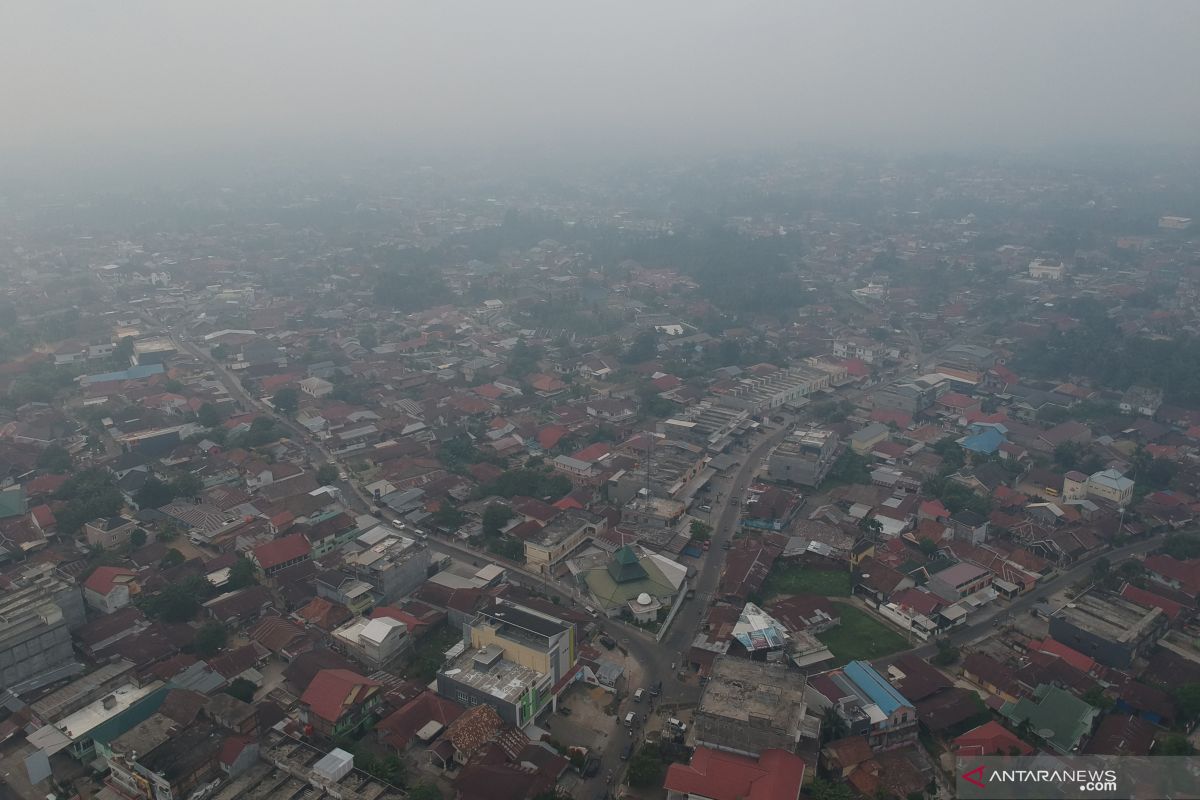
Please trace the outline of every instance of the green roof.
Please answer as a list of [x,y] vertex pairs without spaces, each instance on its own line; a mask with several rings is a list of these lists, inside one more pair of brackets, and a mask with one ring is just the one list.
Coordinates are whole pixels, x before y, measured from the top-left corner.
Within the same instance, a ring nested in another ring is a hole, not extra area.
[[635,581],[640,581],[647,578],[647,571],[639,562],[637,557],[630,547],[626,545],[617,550],[607,566],[607,571],[612,580],[619,585]]
[[1006,702],[999,712],[1017,726],[1028,719],[1030,731],[1043,739],[1053,748],[1061,753],[1070,753],[1078,746],[1083,736],[1090,732],[1093,724],[1100,711],[1066,691],[1050,684],[1041,684],[1036,691],[1037,702],[1024,697],[1016,702]]
[[624,605],[644,592],[656,598],[669,597],[675,593],[675,588],[651,558],[647,557],[633,563],[644,577],[619,582],[612,576],[612,567],[614,562],[610,562],[607,568],[594,568],[584,573],[583,578],[590,592],[599,605],[607,609]]
[[21,515],[27,510],[25,494],[22,487],[18,486],[0,492],[0,518],[6,518]]

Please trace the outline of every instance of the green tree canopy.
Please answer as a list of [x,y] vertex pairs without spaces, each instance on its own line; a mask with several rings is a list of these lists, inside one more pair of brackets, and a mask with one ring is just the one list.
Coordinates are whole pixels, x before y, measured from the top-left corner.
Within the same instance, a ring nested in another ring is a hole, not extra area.
[[339,475],[339,471],[337,467],[332,464],[325,463],[321,465],[316,472],[316,479],[319,484],[325,486],[332,485],[337,482]]
[[192,646],[196,655],[202,658],[208,658],[214,656],[225,647],[228,637],[228,632],[222,623],[215,621],[211,621],[200,627],[195,636]]
[[172,502],[175,496],[174,490],[169,484],[156,477],[152,476],[145,480],[144,484],[133,494],[133,500],[140,509],[152,509],[159,508]]
[[293,416],[298,409],[299,403],[299,393],[297,389],[290,387],[284,387],[275,392],[272,398],[272,406],[280,413],[286,416]]
[[212,428],[220,424],[220,417],[215,407],[211,404],[206,402],[200,406],[197,412],[197,422],[207,428]]
[[40,453],[36,465],[44,471],[56,474],[69,473],[73,466],[73,461],[69,452],[62,446],[55,444],[51,444]]
[[515,512],[509,507],[496,503],[492,503],[486,508],[482,517],[482,526],[484,534],[490,536],[498,536],[508,521],[516,516]]

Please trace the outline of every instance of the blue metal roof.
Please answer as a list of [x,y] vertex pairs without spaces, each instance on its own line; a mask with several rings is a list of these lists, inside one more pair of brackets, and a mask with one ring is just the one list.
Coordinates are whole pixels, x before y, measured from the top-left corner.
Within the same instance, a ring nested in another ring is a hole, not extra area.
[[886,714],[890,716],[897,708],[906,707],[913,708],[912,704],[893,687],[872,667],[868,663],[861,661],[851,661],[843,669],[844,674]]
[[85,376],[82,380],[85,385],[113,381],[136,380],[165,372],[162,364],[135,365],[123,371]]

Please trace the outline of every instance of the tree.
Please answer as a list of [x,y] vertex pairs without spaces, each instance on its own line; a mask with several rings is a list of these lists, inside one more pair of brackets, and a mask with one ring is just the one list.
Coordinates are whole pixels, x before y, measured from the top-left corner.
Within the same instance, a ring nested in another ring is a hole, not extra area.
[[147,538],[147,532],[143,529],[139,527],[132,531],[129,542],[131,550],[135,550],[140,548],[146,544]]
[[1156,752],[1157,755],[1164,756],[1188,756],[1193,755],[1197,752],[1186,736],[1178,733],[1173,733],[1162,740]]
[[63,484],[55,495],[57,499],[65,501],[65,505],[55,513],[61,533],[73,535],[87,522],[96,518],[116,516],[124,505],[123,497],[115,484],[113,475],[105,469],[94,467],[77,472]]
[[409,800],[444,800],[440,791],[434,784],[422,782],[413,786],[408,789],[408,794]]
[[881,521],[873,517],[868,517],[864,516],[859,522],[858,528],[870,539],[877,541],[882,532],[883,525]]
[[1174,697],[1180,709],[1181,715],[1186,721],[1192,721],[1200,718],[1200,684],[1190,683],[1181,685],[1174,690]]
[[959,657],[959,649],[948,639],[943,638],[937,641],[937,653],[932,657],[931,662],[939,666],[949,666],[957,661]]
[[1111,561],[1105,556],[1100,556],[1093,564],[1090,573],[1090,578],[1093,584],[1104,584],[1108,583],[1111,573]]
[[224,693],[228,694],[244,702],[248,703],[252,702],[256,691],[256,687],[254,683],[248,679],[239,677],[235,679],[224,689]]
[[490,536],[496,536],[500,535],[505,524],[516,515],[512,509],[494,502],[486,508],[482,517],[483,534]]
[[658,337],[654,330],[646,330],[638,334],[623,355],[622,360],[627,363],[636,364],[651,360],[657,355]]
[[50,444],[39,456],[37,462],[38,468],[50,473],[63,474],[70,472],[73,466],[73,461],[69,452],[61,446],[56,444]]
[[172,623],[189,622],[200,608],[200,603],[212,594],[213,588],[205,577],[196,576],[169,585],[160,592],[141,601],[142,606],[148,615]]
[[706,523],[698,519],[692,521],[690,525],[690,533],[692,541],[705,541],[711,539],[712,527]]
[[819,778],[814,778],[808,792],[812,800],[853,800],[854,795],[846,784],[836,783]]
[[466,520],[466,515],[459,509],[450,503],[443,501],[438,510],[433,513],[432,518],[434,525],[443,530],[448,531],[454,531],[461,527]]
[[406,772],[405,764],[396,755],[377,756],[371,753],[360,751],[354,753],[355,757],[355,767],[385,783],[397,786],[403,782]]
[[835,706],[831,705],[824,709],[821,716],[821,722],[820,733],[822,744],[841,739],[847,735],[848,729],[846,722]]
[[633,758],[628,769],[627,778],[630,785],[637,788],[657,787],[661,785],[661,778],[664,765],[656,745],[644,745]]
[[1177,560],[1188,560],[1200,557],[1200,536],[1195,533],[1181,533],[1170,533],[1162,544],[1161,551]]
[[290,417],[294,415],[298,409],[299,401],[299,392],[294,388],[288,387],[284,387],[275,392],[272,398],[272,406],[280,413],[286,416]]
[[1102,687],[1098,686],[1094,686],[1081,695],[1081,699],[1085,702],[1102,711],[1106,711],[1114,705],[1114,700],[1106,695]]
[[160,562],[160,568],[164,569],[168,569],[183,563],[186,559],[184,555],[177,549],[171,548],[166,554]]
[[156,509],[168,504],[176,497],[175,492],[169,484],[152,475],[146,479],[143,484],[133,495],[133,502],[141,509]]
[[325,486],[333,485],[338,480],[339,472],[336,466],[327,463],[321,465],[316,472],[316,479],[320,485]]
[[253,562],[244,556],[240,556],[231,568],[228,583],[225,587],[226,591],[233,591],[257,584],[256,570]]
[[178,476],[170,482],[171,488],[175,496],[188,498],[198,496],[204,487],[202,479],[197,475],[190,473],[185,473]]
[[200,406],[197,412],[197,422],[201,425],[207,428],[213,428],[220,424],[220,417],[215,407],[211,404],[206,402]]
[[359,344],[366,349],[371,350],[378,346],[378,336],[373,326],[366,325],[358,329],[358,334]]
[[205,624],[198,629],[192,644],[193,650],[200,658],[208,658],[215,655],[225,647],[228,637],[228,633],[225,627],[219,622],[213,621]]
[[939,551],[939,544],[933,540],[927,537],[924,537],[918,541],[918,547],[922,553],[928,557],[931,557]]

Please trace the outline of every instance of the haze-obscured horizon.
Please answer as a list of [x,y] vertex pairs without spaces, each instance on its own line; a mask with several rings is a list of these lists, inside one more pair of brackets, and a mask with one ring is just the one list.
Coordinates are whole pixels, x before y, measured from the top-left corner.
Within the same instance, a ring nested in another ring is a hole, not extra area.
[[1104,2],[864,3],[551,2],[325,3],[266,0],[181,4],[125,0],[120,3],[11,4],[4,12],[0,75],[6,122],[0,128],[0,167],[31,174],[54,168],[218,160],[225,154],[469,156],[512,154],[568,160],[585,154],[628,156],[703,154],[814,145],[915,152],[1130,147],[1142,150],[1195,146],[1200,108],[1194,77],[1200,73],[1200,4],[1181,2],[1146,4]]

